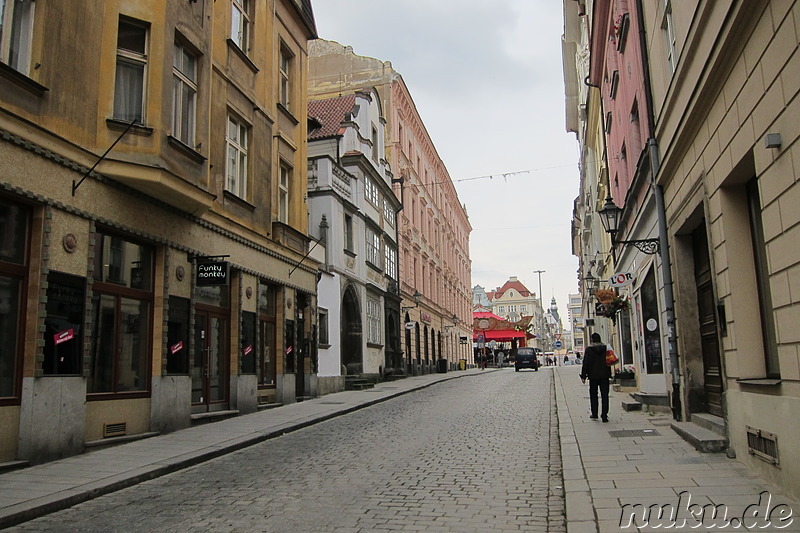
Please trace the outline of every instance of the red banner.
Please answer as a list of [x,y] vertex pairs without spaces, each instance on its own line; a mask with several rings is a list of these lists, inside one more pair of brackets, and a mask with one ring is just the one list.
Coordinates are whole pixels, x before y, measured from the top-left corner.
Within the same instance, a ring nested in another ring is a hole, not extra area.
[[184,342],[180,341],[170,347],[171,354],[174,354],[183,349],[183,343]]

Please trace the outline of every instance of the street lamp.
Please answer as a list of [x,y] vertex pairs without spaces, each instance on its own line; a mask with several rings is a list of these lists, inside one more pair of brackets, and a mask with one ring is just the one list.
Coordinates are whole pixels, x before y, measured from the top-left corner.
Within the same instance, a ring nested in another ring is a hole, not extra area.
[[617,244],[627,245],[630,244],[634,246],[642,252],[649,255],[659,253],[660,249],[660,242],[658,238],[645,239],[641,240],[616,240],[616,235],[619,229],[619,222],[621,217],[622,209],[617,206],[609,194],[603,207],[598,212],[601,216],[601,222],[605,231],[611,235],[612,245]]
[[401,307],[402,312],[404,313],[410,309],[418,307],[421,300],[422,294],[417,290],[416,289],[414,293],[412,296],[413,302],[414,300],[414,305],[412,306],[405,306]]

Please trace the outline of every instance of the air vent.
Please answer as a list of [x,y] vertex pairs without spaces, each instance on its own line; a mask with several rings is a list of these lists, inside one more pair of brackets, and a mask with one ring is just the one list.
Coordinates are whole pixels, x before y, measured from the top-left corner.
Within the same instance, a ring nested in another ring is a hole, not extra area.
[[771,433],[766,431],[760,430],[747,426],[747,430],[748,452],[765,461],[774,465],[778,465],[779,461],[777,435]]
[[103,427],[103,438],[115,437],[122,436],[126,435],[127,431],[127,426],[126,422],[122,422],[118,423],[104,424]]

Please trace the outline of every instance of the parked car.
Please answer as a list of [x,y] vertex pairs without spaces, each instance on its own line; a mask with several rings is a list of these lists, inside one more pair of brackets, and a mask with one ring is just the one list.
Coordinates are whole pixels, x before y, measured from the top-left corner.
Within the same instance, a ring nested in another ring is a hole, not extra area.
[[532,347],[520,347],[516,349],[515,356],[515,371],[518,371],[523,368],[533,369],[534,371],[538,371],[539,367],[539,362],[537,356],[536,349]]

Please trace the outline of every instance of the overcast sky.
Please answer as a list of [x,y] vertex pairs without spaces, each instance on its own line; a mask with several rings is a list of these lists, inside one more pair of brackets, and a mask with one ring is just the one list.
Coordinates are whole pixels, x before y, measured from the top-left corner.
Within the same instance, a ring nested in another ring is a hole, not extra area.
[[[569,328],[566,310],[568,294],[577,292],[577,258],[571,255],[570,224],[573,203],[578,191],[578,150],[575,136],[565,131],[564,93],[561,56],[562,4],[560,0],[312,0],[319,37],[352,46],[356,54],[391,62],[404,79],[427,130],[456,187],[461,203],[466,205],[473,229],[470,239],[473,284],[493,290],[515,275],[533,292],[539,293],[539,279],[534,270],[545,270],[540,279],[546,307],[555,295],[565,328]],[[495,178],[468,179],[490,175]]]

